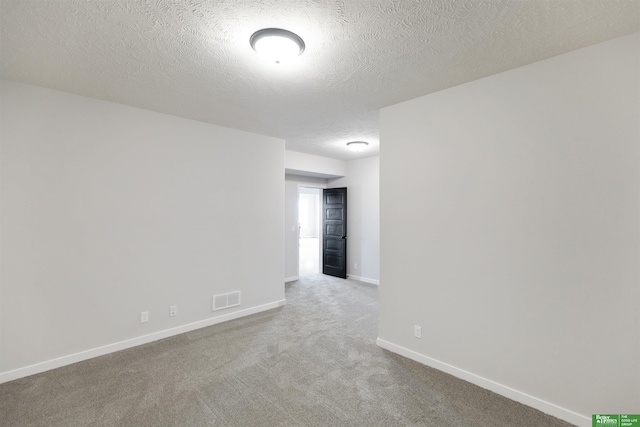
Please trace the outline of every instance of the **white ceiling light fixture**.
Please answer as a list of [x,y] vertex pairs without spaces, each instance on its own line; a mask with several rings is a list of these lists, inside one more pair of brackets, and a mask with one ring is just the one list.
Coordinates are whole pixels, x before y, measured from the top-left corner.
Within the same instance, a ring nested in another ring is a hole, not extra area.
[[294,33],[287,30],[276,28],[268,28],[259,30],[252,34],[250,41],[251,47],[260,55],[269,60],[278,64],[284,61],[292,59],[300,55],[305,49],[305,43],[299,36]]
[[349,142],[346,144],[350,150],[356,152],[360,152],[367,148],[368,144],[368,142],[362,141],[351,141],[353,142]]

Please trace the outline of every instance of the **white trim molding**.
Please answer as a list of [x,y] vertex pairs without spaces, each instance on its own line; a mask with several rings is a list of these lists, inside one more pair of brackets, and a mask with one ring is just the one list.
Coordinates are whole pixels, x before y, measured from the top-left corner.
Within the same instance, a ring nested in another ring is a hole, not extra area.
[[214,325],[283,306],[286,304],[286,299],[277,301],[222,315],[138,337],[79,352],[47,361],[5,372],[0,373],[0,384],[68,365],[118,351],[134,347],[194,330]]
[[428,366],[444,372],[523,404],[539,410],[560,419],[578,426],[585,427],[589,427],[593,424],[591,418],[522,392],[488,379],[440,361],[379,338],[376,342],[378,346],[382,348]]
[[292,282],[298,280],[299,280],[299,276],[292,276],[284,279],[284,283]]
[[359,281],[376,285],[380,285],[380,281],[376,279],[372,279],[364,277],[347,274],[348,278]]

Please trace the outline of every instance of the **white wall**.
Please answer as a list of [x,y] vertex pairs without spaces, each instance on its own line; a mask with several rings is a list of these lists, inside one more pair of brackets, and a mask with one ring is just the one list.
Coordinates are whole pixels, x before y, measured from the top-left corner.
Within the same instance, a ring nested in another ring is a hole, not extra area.
[[347,161],[347,176],[336,180],[329,180],[329,188],[347,187],[347,236],[347,274],[351,277],[371,283],[380,284],[380,234],[379,157]]
[[[282,304],[285,296],[282,281],[284,255],[274,248],[283,247],[284,165],[284,141],[115,104],[11,82],[2,81],[2,137],[2,226],[1,299],[2,333],[1,364],[3,381],[97,354],[202,325]],[[242,306],[219,312],[211,313],[212,295],[241,289]],[[150,322],[140,324],[140,311],[150,312]],[[178,316],[169,318],[169,305],[178,305]]]
[[[381,160],[382,282],[380,293],[380,344],[468,379],[581,425],[590,425],[592,413],[635,413],[640,401],[640,302],[639,247],[640,37],[634,34],[383,109],[381,113]],[[422,325],[423,339],[413,338],[413,325]]]
[[292,175],[285,175],[285,228],[284,232],[285,240],[284,244],[285,250],[285,270],[284,281],[298,280],[299,259],[298,226],[298,186],[305,186],[319,188],[326,188],[326,179]]
[[3,317],[2,312],[2,275],[2,243],[2,226],[1,228],[2,220],[2,196],[1,198],[2,190],[2,146],[4,135],[2,121],[2,113],[4,109],[4,102],[2,94],[2,88],[0,85],[0,376],[4,368],[2,355],[3,342],[2,321]]
[[299,176],[312,176],[324,178],[332,178],[345,176],[347,169],[347,161],[324,157],[286,150],[285,153],[285,167],[287,174]]

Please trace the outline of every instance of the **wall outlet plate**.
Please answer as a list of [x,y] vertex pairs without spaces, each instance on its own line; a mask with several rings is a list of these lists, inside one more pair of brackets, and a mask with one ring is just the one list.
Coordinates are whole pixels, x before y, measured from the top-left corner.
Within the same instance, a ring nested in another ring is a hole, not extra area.
[[415,325],[414,328],[414,336],[417,338],[421,338],[421,326]]
[[177,315],[177,306],[170,306],[170,317],[173,317]]
[[141,312],[140,321],[141,323],[145,323],[148,322],[149,318],[149,312],[147,311],[143,312]]

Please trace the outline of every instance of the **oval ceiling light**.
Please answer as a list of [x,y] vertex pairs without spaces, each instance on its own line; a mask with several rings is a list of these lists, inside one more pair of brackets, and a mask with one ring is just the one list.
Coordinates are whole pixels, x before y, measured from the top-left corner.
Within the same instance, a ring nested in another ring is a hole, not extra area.
[[362,141],[351,141],[353,142],[349,142],[346,144],[350,150],[356,152],[360,152],[364,150],[368,145],[368,142]]
[[250,38],[250,45],[257,53],[269,60],[278,63],[297,57],[305,50],[305,42],[297,35],[287,30],[276,28],[267,28],[256,31]]

